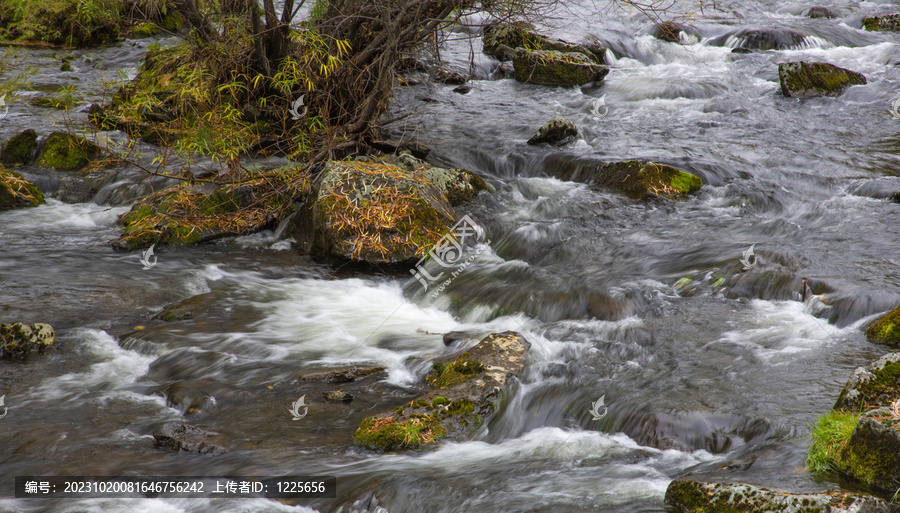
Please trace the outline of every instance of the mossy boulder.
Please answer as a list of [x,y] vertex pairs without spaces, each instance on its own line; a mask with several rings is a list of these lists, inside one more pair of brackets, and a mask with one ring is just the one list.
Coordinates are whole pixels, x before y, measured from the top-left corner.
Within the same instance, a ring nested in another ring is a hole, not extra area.
[[629,160],[620,162],[598,163],[594,161],[582,162],[564,162],[546,167],[552,175],[563,180],[577,181],[623,193],[633,199],[644,199],[652,197],[678,197],[700,190],[703,181],[696,176],[668,165],[642,160]]
[[609,71],[608,67],[595,62],[583,53],[567,52],[561,52],[554,50],[528,50],[521,48],[516,48],[513,60],[515,79],[520,82],[551,86],[572,87],[603,80]]
[[354,261],[377,265],[413,263],[424,256],[429,248],[450,231],[456,216],[455,207],[471,200],[488,185],[479,177],[468,170],[432,167],[406,153],[398,157],[364,158],[353,161],[331,161],[326,164],[314,193],[295,219],[291,232],[297,239],[300,250],[327,261]]
[[835,459],[835,469],[841,474],[886,494],[894,494],[900,482],[900,417],[890,408],[877,408],[862,414],[848,441],[844,445]]
[[878,319],[867,328],[866,333],[867,338],[870,342],[895,346],[900,346],[900,305]]
[[557,145],[563,144],[570,141],[579,134],[575,123],[561,116],[556,116],[541,127],[526,143],[530,145],[545,143]]
[[881,15],[866,17],[862,20],[863,26],[866,30],[873,31],[885,30],[890,31],[900,31],[900,13],[893,13],[891,14]]
[[854,412],[860,412],[889,405],[896,399],[900,399],[900,353],[891,353],[883,356],[868,366],[856,368],[838,397],[834,409],[839,411]]
[[22,175],[14,171],[8,169],[0,165],[0,211],[20,208],[37,206],[45,202],[44,197],[40,190],[33,184],[25,179]]
[[826,63],[817,62],[813,63],[800,61],[779,64],[779,76],[782,94],[787,97],[801,97],[832,96],[841,94],[845,89],[853,85],[863,85],[867,83],[866,78],[862,74]]
[[35,164],[42,167],[51,168],[61,171],[77,170],[83,168],[93,159],[99,156],[101,150],[97,145],[81,137],[64,132],[54,132],[48,136],[38,157]]
[[37,143],[37,134],[32,128],[18,133],[5,142],[0,150],[0,164],[11,166],[26,165],[31,162]]
[[767,512],[814,513],[855,513],[863,511],[873,513],[886,513],[898,511],[897,507],[881,499],[869,496],[842,492],[820,493],[792,493],[772,490],[747,484],[707,482],[690,479],[677,479],[669,484],[665,494],[665,502],[672,511],[679,513],[746,513]]
[[55,340],[55,334],[51,325],[43,323],[30,324],[22,323],[0,324],[0,358],[22,358],[33,352],[42,352],[53,344]]
[[364,419],[354,435],[354,441],[361,446],[375,450],[392,450],[418,447],[433,443],[440,438],[462,436],[471,428],[482,424],[498,409],[503,391],[507,388],[510,378],[519,375],[525,364],[525,355],[531,344],[519,334],[511,331],[487,336],[475,346],[460,355],[434,362],[432,371],[424,380],[433,389],[430,393],[385,413]]
[[583,54],[593,61],[602,64],[606,49],[596,44],[583,45],[570,43],[562,40],[548,37],[535,32],[534,26],[526,22],[519,21],[511,23],[499,23],[486,26],[483,30],[483,52],[496,58],[501,61],[514,60],[514,50],[520,46],[528,50],[553,50],[563,52],[574,52]]
[[180,183],[148,196],[137,202],[130,211],[120,216],[117,221],[123,228],[123,236],[111,242],[114,248],[120,250],[132,250],[153,245],[186,245],[205,242],[229,236],[244,235],[272,227],[294,211],[293,201],[306,195],[309,189],[308,176],[297,166],[288,166],[270,173],[264,178],[258,178],[239,183],[221,185]]

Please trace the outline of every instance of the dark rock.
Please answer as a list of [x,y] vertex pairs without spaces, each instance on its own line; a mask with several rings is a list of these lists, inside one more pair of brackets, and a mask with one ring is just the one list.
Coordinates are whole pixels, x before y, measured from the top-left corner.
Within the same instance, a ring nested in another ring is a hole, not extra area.
[[45,202],[42,192],[32,183],[27,180],[19,173],[8,169],[0,165],[0,211],[20,208],[37,206]]
[[0,324],[0,358],[22,358],[35,351],[41,353],[47,348],[53,345],[55,340],[55,334],[51,325],[43,323],[30,324],[22,323]]
[[667,165],[641,160],[633,160],[617,162],[599,163],[593,160],[582,161],[576,160],[570,162],[569,157],[562,157],[566,160],[558,164],[551,163],[546,167],[548,174],[563,180],[582,182],[624,193],[633,199],[662,196],[667,197],[674,197],[691,193],[700,189],[703,181],[696,176]]
[[861,415],[848,441],[843,446],[835,459],[835,465],[840,473],[867,486],[886,494],[894,494],[900,481],[900,417],[896,416],[891,408],[879,408],[867,412]]
[[335,391],[331,391],[323,392],[325,399],[332,402],[351,402],[355,397],[351,394],[342,390],[337,390]]
[[472,89],[472,86],[468,85],[462,85],[453,89],[453,92],[460,94],[465,94],[469,93]]
[[866,333],[867,338],[870,342],[890,345],[893,346],[900,346],[900,305],[878,319],[867,328]]
[[826,63],[810,63],[799,61],[779,64],[779,77],[783,95],[789,97],[811,97],[827,95],[838,95],[851,85],[863,85],[867,83],[866,78],[861,74]]
[[751,50],[747,48],[742,47],[739,47],[732,49],[731,53],[736,54],[746,54],[753,53],[753,50]]
[[70,63],[65,59],[63,59],[62,62],[60,69],[61,72],[69,72],[73,71],[73,69]]
[[319,381],[331,383],[347,383],[356,381],[360,379],[381,374],[387,370],[383,367],[349,367],[332,370],[308,373],[297,378],[302,381]]
[[443,68],[438,68],[433,72],[432,79],[437,82],[453,85],[460,85],[466,83],[468,80],[468,76],[460,72],[451,71]]
[[445,346],[449,346],[453,344],[458,341],[468,340],[475,338],[472,333],[461,331],[453,331],[447,333],[443,335],[443,342]]
[[195,426],[173,422],[165,424],[154,432],[153,435],[159,446],[175,451],[193,452],[201,454],[216,455],[227,452],[225,448],[217,438],[217,434]]
[[900,191],[898,191],[895,193],[890,197],[890,201],[894,202],[895,203],[900,203]]
[[832,18],[836,18],[837,16],[834,12],[827,8],[823,7],[812,7],[807,11],[807,16],[814,19],[823,18],[831,19]]
[[89,161],[99,156],[101,150],[97,145],[81,137],[64,132],[54,132],[48,136],[44,142],[43,147],[35,163],[38,166],[55,169],[61,171],[78,170],[87,165]]
[[7,166],[27,165],[31,163],[33,155],[37,145],[37,134],[32,128],[18,133],[6,141],[0,150],[0,164]]
[[418,159],[422,160],[426,159],[431,150],[428,146],[416,141],[406,141],[398,142],[387,140],[377,140],[370,143],[371,147],[386,154],[399,154],[404,152],[408,152]]
[[390,450],[416,447],[433,443],[440,438],[461,436],[471,428],[483,424],[499,407],[499,401],[510,380],[521,372],[525,364],[525,354],[531,344],[516,332],[505,332],[488,336],[477,345],[456,357],[433,362],[433,370],[424,381],[434,389],[424,396],[396,408],[392,411],[364,419],[354,436],[355,443],[374,450]]
[[530,145],[534,145],[544,143],[559,145],[569,142],[579,134],[576,125],[572,121],[560,116],[556,116],[543,125],[526,143]]
[[710,44],[714,46],[729,46],[733,48],[739,47],[754,50],[775,50],[798,49],[809,45],[811,35],[798,30],[781,28],[765,28],[761,29],[745,29],[725,34],[711,40]]
[[863,26],[866,30],[873,31],[885,30],[890,31],[900,31],[900,13],[894,13],[892,14],[880,15],[867,17],[862,20]]
[[858,367],[851,376],[841,392],[834,407],[835,410],[849,412],[858,412],[888,406],[896,399],[900,398],[900,353],[891,353],[883,356],[873,363],[865,367]]
[[182,381],[178,381],[166,387],[164,393],[169,405],[179,409],[186,415],[192,415],[196,414],[207,415],[214,413],[216,409],[215,402],[211,394],[206,392],[205,388],[209,388],[208,384],[202,382]]
[[515,72],[515,79],[520,82],[551,86],[572,87],[602,80],[609,72],[609,67],[598,64],[582,53],[569,52],[565,53],[554,50],[540,51],[532,51],[517,47],[513,61]]
[[892,513],[898,511],[897,507],[879,498],[858,494],[842,492],[820,493],[793,493],[770,490],[748,484],[705,482],[688,479],[678,479],[669,484],[665,496],[665,503],[676,513],[747,513],[767,511],[776,511],[798,513],[862,513]]
[[682,26],[672,21],[666,21],[657,25],[654,34],[656,38],[664,41],[676,43],[680,42],[680,34],[683,30]]

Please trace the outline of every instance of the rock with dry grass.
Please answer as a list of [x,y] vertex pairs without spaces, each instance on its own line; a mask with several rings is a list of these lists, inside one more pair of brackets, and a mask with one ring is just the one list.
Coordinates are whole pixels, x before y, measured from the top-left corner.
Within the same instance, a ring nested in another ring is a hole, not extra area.
[[19,173],[8,169],[0,165],[0,211],[20,208],[37,206],[44,203],[44,197],[40,190],[32,183],[26,179]]

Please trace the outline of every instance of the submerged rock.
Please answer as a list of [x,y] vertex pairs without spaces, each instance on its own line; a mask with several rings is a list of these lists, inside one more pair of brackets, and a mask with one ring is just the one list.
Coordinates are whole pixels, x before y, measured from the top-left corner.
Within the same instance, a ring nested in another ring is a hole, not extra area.
[[55,340],[55,334],[51,325],[44,323],[29,324],[23,323],[0,324],[0,358],[22,358],[35,351],[41,353],[47,348],[53,345]]
[[591,161],[587,162],[564,162],[560,165],[551,165],[546,167],[548,173],[562,180],[576,181],[594,185],[623,193],[634,199],[660,196],[673,197],[688,194],[701,188],[702,180],[696,176],[667,165],[641,160],[630,160],[618,162],[600,163]]
[[35,165],[47,168],[51,168],[61,171],[77,170],[86,166],[89,161],[98,157],[101,150],[97,145],[79,136],[72,135],[66,132],[54,132],[48,136],[36,161]]
[[866,333],[867,338],[870,342],[890,345],[895,346],[900,346],[900,305],[878,319],[867,328]]
[[582,53],[569,52],[565,53],[553,50],[545,51],[533,51],[522,48],[516,48],[513,63],[515,71],[515,79],[519,82],[550,86],[572,87],[603,80],[610,70],[607,66],[598,64]]
[[19,173],[8,169],[0,165],[0,211],[20,208],[37,206],[45,202],[42,192],[32,183],[27,180]]
[[526,143],[530,145],[534,145],[544,143],[559,145],[569,142],[579,134],[575,123],[561,116],[555,116],[538,130]]
[[217,438],[217,434],[195,426],[174,422],[164,424],[152,434],[159,446],[175,451],[192,452],[201,454],[216,455],[227,452],[225,448]]
[[883,356],[873,363],[865,367],[858,367],[851,376],[841,392],[834,407],[836,411],[857,412],[888,406],[895,400],[900,398],[900,353],[891,353]]
[[851,85],[863,85],[867,83],[866,78],[860,73],[855,72],[826,63],[810,63],[799,61],[779,64],[779,77],[783,95],[789,97],[810,97],[830,95],[838,95]]
[[893,14],[880,15],[867,17],[862,20],[863,26],[866,30],[873,31],[883,30],[892,31],[900,31],[900,13],[891,13]]
[[800,513],[820,513],[824,512],[839,513],[886,513],[898,511],[897,507],[881,499],[869,496],[841,492],[821,493],[792,493],[770,490],[748,484],[705,482],[688,479],[678,479],[669,484],[665,494],[665,503],[674,511],[680,513],[747,513],[769,511]]
[[455,207],[470,201],[488,186],[481,178],[466,169],[449,169],[433,167],[407,153],[397,157],[367,158],[354,161],[331,161],[326,164],[314,192],[294,220],[291,231],[297,240],[299,249],[323,260],[364,262],[372,265],[413,263],[424,256],[428,247],[436,243],[450,231],[456,216]]
[[448,359],[434,362],[432,371],[425,380],[434,390],[420,398],[398,407],[392,411],[364,419],[354,435],[354,442],[367,448],[377,450],[392,450],[404,448],[413,448],[432,443],[441,438],[462,435],[471,427],[481,425],[498,409],[502,394],[512,377],[516,376],[524,369],[525,360],[524,356],[531,344],[519,334],[512,331],[487,336],[478,344],[454,359]]
[[31,161],[37,144],[37,134],[32,128],[18,133],[6,141],[0,150],[0,164],[7,166],[29,165]]

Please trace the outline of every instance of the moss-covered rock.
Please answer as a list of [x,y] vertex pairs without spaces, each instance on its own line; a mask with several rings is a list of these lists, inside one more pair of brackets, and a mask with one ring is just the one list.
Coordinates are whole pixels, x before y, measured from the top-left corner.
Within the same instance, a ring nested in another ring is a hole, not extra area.
[[800,61],[779,64],[779,78],[783,95],[789,97],[799,97],[832,96],[841,94],[845,89],[853,85],[863,85],[867,83],[866,79],[862,74],[826,63],[809,63]]
[[530,23],[520,21],[511,23],[499,23],[486,26],[483,31],[483,52],[502,61],[513,60],[515,48],[522,47],[529,50],[549,50],[580,53],[597,63],[602,64],[606,49],[595,44],[580,45],[549,37],[536,33]]
[[81,137],[64,132],[55,132],[48,136],[38,157],[35,164],[42,167],[51,168],[61,171],[76,170],[80,169],[87,165],[89,161],[99,156],[101,150],[97,145]]
[[20,323],[0,324],[0,358],[22,358],[35,351],[40,352],[53,345],[55,338],[55,334],[51,325],[43,323],[30,324]]
[[6,141],[0,150],[0,164],[8,166],[26,165],[30,163],[35,149],[37,145],[37,134],[32,128],[18,133]]
[[900,346],[900,305],[877,320],[868,327],[866,331],[867,338],[870,342],[890,345],[895,346]]
[[890,408],[879,408],[867,412],[861,415],[855,429],[835,460],[835,468],[843,475],[884,493],[893,494],[897,489],[900,482],[900,416]]
[[529,50],[520,47],[515,50],[513,61],[516,81],[541,85],[569,87],[581,85],[591,82],[600,81],[608,74],[609,70],[607,66],[598,64],[582,53],[568,52],[564,53],[554,50]]
[[558,145],[567,142],[578,135],[578,131],[575,123],[561,116],[556,116],[541,127],[526,143],[530,145],[545,143]]
[[392,450],[406,448],[413,448],[432,443],[440,438],[463,435],[470,428],[481,424],[498,409],[501,392],[507,387],[510,378],[518,375],[524,367],[525,361],[524,356],[530,345],[522,336],[514,332],[506,332],[487,336],[478,344],[458,357],[435,362],[433,372],[426,377],[426,383],[435,389],[422,397],[400,406],[389,412],[364,419],[353,437],[357,444],[375,450]]
[[583,182],[623,193],[634,199],[653,197],[678,197],[700,190],[703,181],[697,176],[667,165],[641,160],[624,161],[607,163],[568,161],[546,167],[552,175],[563,180]]
[[860,412],[890,405],[892,401],[900,398],[900,353],[891,353],[883,356],[873,363],[865,367],[858,367],[851,376],[838,397],[834,409],[839,411],[854,412]]
[[885,30],[890,31],[900,31],[900,13],[894,13],[890,14],[873,16],[863,18],[862,22],[865,29],[871,31]]
[[412,263],[423,257],[428,249],[448,233],[454,222],[455,214],[453,207],[469,201],[487,187],[483,180],[467,170],[432,167],[408,154],[393,156],[352,161],[332,161],[326,164],[315,192],[295,219],[292,231],[301,250],[324,260],[365,262],[371,264]]
[[798,513],[855,513],[863,511],[874,513],[887,513],[897,511],[896,507],[878,498],[863,495],[846,493],[791,493],[771,490],[746,484],[706,482],[689,479],[679,479],[670,483],[665,494],[665,503],[676,513],[746,513],[769,512]]
[[5,210],[27,207],[35,207],[45,202],[44,197],[40,190],[33,184],[25,179],[22,175],[14,171],[8,169],[0,165],[0,211]]
[[38,2],[23,2],[11,0],[0,0],[0,39],[24,42],[40,42],[71,47],[89,47],[113,42],[118,40],[122,5],[121,0],[46,0]]
[[144,22],[136,25],[131,29],[130,34],[131,37],[137,39],[152,37],[160,33],[161,31],[160,27],[151,22]]
[[130,250],[147,247],[152,244],[163,245],[186,245],[204,242],[224,237],[249,234],[272,226],[293,212],[293,201],[306,195],[309,189],[308,176],[297,166],[289,166],[263,177],[240,183],[221,185],[192,185],[188,183],[176,184],[142,199],[116,221],[123,226],[123,237],[112,241],[113,248],[121,250]]

